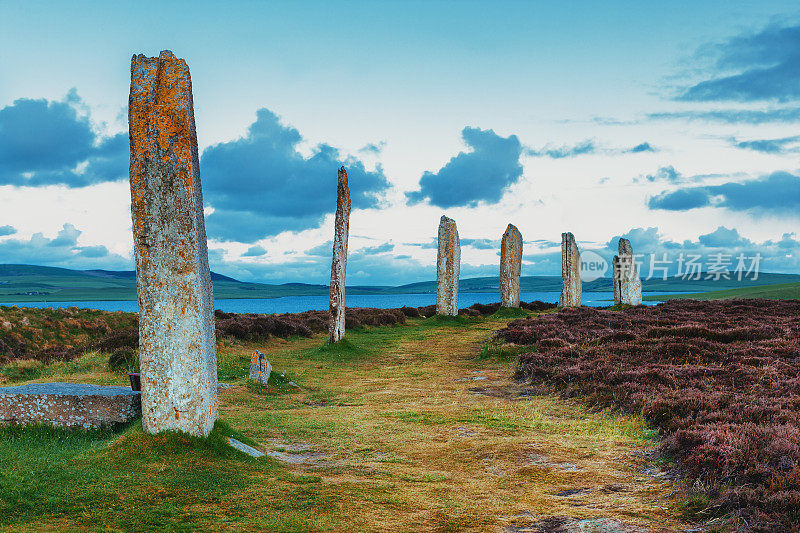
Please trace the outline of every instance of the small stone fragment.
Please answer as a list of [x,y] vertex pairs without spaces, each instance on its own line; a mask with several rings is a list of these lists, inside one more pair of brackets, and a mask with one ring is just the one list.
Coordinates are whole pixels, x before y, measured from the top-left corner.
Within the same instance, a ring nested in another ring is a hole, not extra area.
[[345,281],[349,227],[349,219],[351,207],[350,193],[347,174],[345,168],[341,167],[338,173],[337,200],[332,258],[330,289],[330,309],[329,342],[334,343],[342,339],[345,332]]
[[614,257],[613,264],[613,279],[615,304],[638,305],[642,304],[642,287],[631,243],[628,239],[620,238],[618,245],[619,255]]
[[511,307],[516,308],[520,307],[520,287],[521,265],[523,246],[522,236],[518,229],[513,225],[509,224],[502,238],[501,244],[500,277],[500,289],[501,307]]
[[569,232],[562,233],[562,291],[559,300],[558,307],[579,307],[581,303],[582,282],[581,277],[581,263],[580,254],[573,234]]
[[140,344],[143,429],[150,434],[168,430],[180,430],[196,436],[208,436],[218,415],[216,347],[213,296],[208,259],[190,72],[185,61],[177,58],[169,51],[162,51],[159,57],[133,56],[131,63],[131,81],[129,103],[130,173],[132,221],[140,318]]
[[263,457],[265,454],[262,452],[235,439],[228,437],[228,442],[231,446],[240,451],[252,457],[257,458]]
[[458,316],[458,297],[460,266],[460,242],[455,221],[443,215],[440,220],[438,231],[437,283],[437,298],[436,315]]
[[250,366],[249,379],[265,385],[267,386],[272,369],[271,365],[264,354],[257,350],[256,349],[251,358],[251,362]]

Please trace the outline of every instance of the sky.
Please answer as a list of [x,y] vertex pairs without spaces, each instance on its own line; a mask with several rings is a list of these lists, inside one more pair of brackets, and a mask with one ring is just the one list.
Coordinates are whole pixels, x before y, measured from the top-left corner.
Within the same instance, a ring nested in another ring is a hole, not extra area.
[[683,255],[761,257],[761,271],[800,273],[800,9],[795,1],[547,2],[522,1],[240,2],[49,2],[0,0],[0,263],[27,263],[83,269],[133,269],[126,113],[132,54],[171,50],[191,68],[211,269],[246,281],[326,283],[329,278],[337,167],[347,167],[352,194],[347,284],[394,285],[434,279],[437,225],[443,213],[457,221],[462,247],[462,277],[498,275],[500,239],[509,222],[517,225],[524,238],[523,275],[559,275],[561,232],[572,231],[581,249],[613,256],[619,236],[627,237],[644,260]]

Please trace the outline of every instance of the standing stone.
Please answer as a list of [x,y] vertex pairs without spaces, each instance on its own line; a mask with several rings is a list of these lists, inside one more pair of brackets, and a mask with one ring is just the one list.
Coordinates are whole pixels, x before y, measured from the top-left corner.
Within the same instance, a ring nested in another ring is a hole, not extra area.
[[268,385],[269,378],[271,374],[272,368],[265,355],[256,349],[251,357],[249,376],[249,379],[265,385]]
[[197,436],[208,436],[218,415],[216,353],[213,296],[208,260],[190,73],[187,64],[169,51],[162,51],[157,59],[136,55],[132,57],[129,114],[131,207],[138,291],[142,393],[142,417],[144,430],[149,433],[178,430]]
[[619,257],[615,255],[612,260],[612,280],[614,300],[615,305],[619,305],[621,301],[620,285],[618,281],[619,279]]
[[562,234],[562,290],[559,301],[559,307],[577,307],[581,305],[581,293],[582,289],[581,270],[581,263],[580,254],[573,234],[569,232]]
[[509,224],[502,238],[501,244],[500,289],[501,307],[511,307],[516,308],[520,307],[520,286],[521,264],[523,246],[522,237],[518,229],[514,225]]
[[460,241],[455,221],[443,215],[440,220],[438,231],[437,283],[437,298],[436,315],[458,316],[458,299],[460,264]]
[[618,245],[619,256],[615,256],[614,261],[613,277],[615,304],[640,305],[642,302],[642,290],[641,281],[639,276],[631,243],[628,239],[620,238]]
[[345,168],[341,167],[338,172],[337,205],[335,220],[330,287],[330,309],[329,342],[334,343],[342,339],[345,332],[345,281],[349,227],[349,219],[351,207],[350,193],[347,174]]

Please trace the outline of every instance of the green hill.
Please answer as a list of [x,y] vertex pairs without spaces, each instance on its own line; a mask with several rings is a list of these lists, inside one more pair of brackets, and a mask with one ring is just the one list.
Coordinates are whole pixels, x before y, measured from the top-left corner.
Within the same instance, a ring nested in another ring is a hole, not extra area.
[[[134,271],[86,270],[82,271],[53,267],[26,265],[0,265],[0,302],[75,301],[136,300],[136,275]],[[273,284],[242,282],[230,277],[211,272],[215,297],[222,299],[256,299],[295,296],[327,295],[329,290],[328,284],[313,284],[297,283]],[[800,275],[760,273],[758,280],[685,280],[678,278],[643,280],[643,291],[648,292],[679,292],[692,294],[731,289],[741,290],[753,287],[773,286],[777,284],[800,284]],[[384,294],[436,293],[436,282],[432,280],[393,287],[389,286],[347,286],[347,292],[352,295]],[[520,281],[522,292],[559,292],[561,288],[561,276],[523,276]],[[460,279],[459,286],[462,293],[499,292],[499,276],[474,278]],[[584,292],[611,292],[612,286],[609,277],[582,284]],[[665,299],[660,296],[649,299]]]
[[[136,300],[136,277],[134,271],[107,271],[99,270],[79,271],[61,268],[26,265],[0,265],[0,302],[63,301]],[[212,280],[216,298],[272,298],[284,296],[318,294],[327,294],[329,289],[324,285],[289,284],[283,285],[272,285],[253,283],[246,283],[212,272]]]
[[702,300],[744,298],[783,299],[800,299],[800,283],[790,283],[744,287],[731,289],[689,294],[682,294],[658,296],[646,296],[643,300],[652,301],[662,301],[676,299],[693,299]]
[[[792,274],[760,273],[756,280],[746,279],[739,280],[735,279],[706,280],[707,274],[701,274],[699,280],[676,278],[642,280],[643,290],[647,292],[689,292],[693,293],[756,286],[800,282],[800,275]],[[562,283],[561,276],[522,276],[520,282],[521,292],[560,292]],[[461,279],[458,287],[461,292],[490,292],[499,290],[499,276]],[[426,281],[389,288],[384,288],[382,292],[387,293],[436,293],[436,281]],[[609,292],[613,291],[611,278],[602,278],[589,282],[583,282],[583,292]]]

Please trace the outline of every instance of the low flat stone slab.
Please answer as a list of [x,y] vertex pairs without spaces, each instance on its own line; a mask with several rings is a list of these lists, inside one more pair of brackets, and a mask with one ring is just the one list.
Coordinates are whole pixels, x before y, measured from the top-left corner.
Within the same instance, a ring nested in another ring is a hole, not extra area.
[[128,422],[141,414],[141,393],[133,391],[128,387],[62,383],[44,383],[7,387],[0,387],[0,423],[49,423],[63,427],[79,427],[88,428]]

